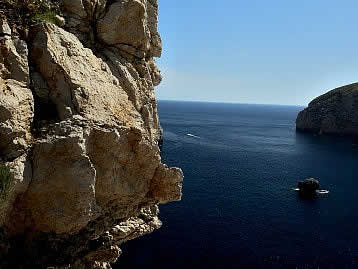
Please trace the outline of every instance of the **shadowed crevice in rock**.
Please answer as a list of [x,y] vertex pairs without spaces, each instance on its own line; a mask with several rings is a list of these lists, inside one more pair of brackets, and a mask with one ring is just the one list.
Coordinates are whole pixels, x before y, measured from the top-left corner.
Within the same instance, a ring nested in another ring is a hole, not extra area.
[[34,136],[38,136],[41,128],[46,128],[49,124],[58,122],[60,121],[57,110],[56,106],[52,101],[49,96],[50,90],[46,82],[38,72],[32,72],[30,76],[31,83],[30,88],[33,94],[34,102],[34,115],[32,127],[32,132]]
[[[156,216],[158,213],[158,207],[141,208],[138,216],[123,220],[113,218],[112,212],[116,212],[114,207],[106,214],[88,224],[86,228],[73,235],[60,235],[45,233],[27,233],[13,237],[9,240],[5,230],[0,231],[0,235],[3,239],[1,247],[6,250],[6,254],[1,261],[1,268],[40,268],[52,266],[59,268],[66,268],[66,264],[72,264],[71,268],[94,268],[93,260],[101,263],[116,262],[122,251],[116,246],[126,241],[131,240],[161,227],[161,223]],[[108,231],[103,228],[107,226],[114,227]]]
[[35,103],[34,110],[35,108],[34,121],[34,126],[36,129],[41,128],[41,121],[46,121],[42,124],[46,124],[48,122],[54,123],[59,121],[58,115],[57,114],[57,110],[55,104],[51,102],[51,101],[47,103],[41,102],[40,98],[36,96],[34,99],[34,105]]
[[34,110],[33,129],[34,136],[38,132],[37,130],[50,124],[60,121],[57,110],[56,105],[51,99],[50,94],[51,90],[47,82],[43,77],[36,66],[33,60],[32,49],[33,36],[31,36],[31,40],[29,42],[28,63],[31,68],[30,73],[30,88],[32,92],[34,100]]

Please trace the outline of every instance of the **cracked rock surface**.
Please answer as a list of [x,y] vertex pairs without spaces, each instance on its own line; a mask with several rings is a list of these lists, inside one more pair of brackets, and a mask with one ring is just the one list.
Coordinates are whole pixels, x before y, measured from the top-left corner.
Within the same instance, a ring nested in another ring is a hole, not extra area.
[[162,79],[154,58],[161,56],[161,40],[157,31],[158,5],[156,0],[62,0],[62,14],[58,17],[61,27],[47,23],[37,23],[30,26],[27,37],[12,33],[5,13],[0,15],[0,165],[10,170],[13,177],[7,190],[0,190],[7,193],[0,201],[0,268],[45,268],[51,266],[58,268],[109,268],[119,257],[121,253],[119,246],[124,242],[152,232],[161,227],[158,204],[181,200],[183,174],[179,168],[170,168],[161,162],[159,145],[161,133],[154,88]]

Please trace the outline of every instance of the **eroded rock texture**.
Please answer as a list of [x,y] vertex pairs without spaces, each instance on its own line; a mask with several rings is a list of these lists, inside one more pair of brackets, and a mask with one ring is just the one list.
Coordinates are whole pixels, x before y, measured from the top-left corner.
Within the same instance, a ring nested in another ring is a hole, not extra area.
[[313,100],[306,109],[300,112],[297,118],[296,123],[297,130],[302,131],[323,134],[341,135],[358,137],[358,83],[355,83],[335,89]]
[[0,162],[11,170],[13,179],[8,190],[1,190],[7,197],[0,200],[0,268],[45,268],[50,265],[59,268],[108,268],[121,255],[120,244],[150,232],[160,227],[158,204],[180,200],[183,175],[179,168],[169,168],[161,162],[158,144],[161,138],[154,87],[160,83],[161,76],[153,57],[161,56],[161,40],[157,30],[158,7],[156,0],[63,0],[61,4],[64,20],[59,17],[62,27],[47,23],[36,23],[29,28],[26,42],[19,36],[13,35],[5,17],[0,20]]

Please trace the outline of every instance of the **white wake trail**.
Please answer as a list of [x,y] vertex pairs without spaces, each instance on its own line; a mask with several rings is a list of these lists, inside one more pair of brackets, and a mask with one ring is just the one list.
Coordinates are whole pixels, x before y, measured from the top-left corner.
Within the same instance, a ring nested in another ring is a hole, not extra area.
[[187,136],[194,137],[195,138],[199,138],[200,140],[201,137],[188,133]]

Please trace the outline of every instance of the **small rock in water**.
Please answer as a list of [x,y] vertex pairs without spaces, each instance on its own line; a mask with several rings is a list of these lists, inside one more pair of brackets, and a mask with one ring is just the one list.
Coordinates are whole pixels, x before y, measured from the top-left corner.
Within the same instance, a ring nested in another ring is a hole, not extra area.
[[320,186],[320,185],[319,181],[313,178],[311,178],[299,182],[298,185],[299,192],[304,195],[310,195],[314,196],[315,195],[317,190],[319,190]]

